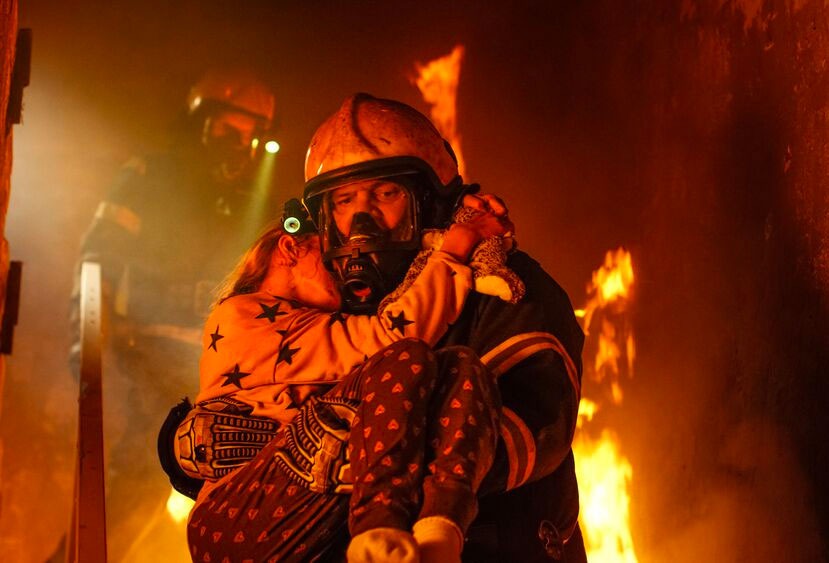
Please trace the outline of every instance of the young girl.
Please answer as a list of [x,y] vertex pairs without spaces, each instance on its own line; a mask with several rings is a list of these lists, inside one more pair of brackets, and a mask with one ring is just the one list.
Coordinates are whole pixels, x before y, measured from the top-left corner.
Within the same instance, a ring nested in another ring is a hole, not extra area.
[[[349,561],[373,561],[459,560],[464,531],[476,514],[476,490],[490,465],[496,444],[499,398],[494,382],[469,349],[455,348],[434,353],[430,350],[460,313],[472,284],[470,270],[463,263],[479,240],[508,231],[503,219],[484,213],[468,224],[451,226],[441,250],[434,253],[413,285],[378,317],[340,315],[339,293],[322,263],[318,237],[313,234],[288,235],[278,226],[268,229],[243,258],[206,325],[197,404],[220,413],[233,408],[279,423],[277,433],[253,460],[234,472],[217,453],[208,459],[198,431],[189,432],[179,446],[182,465],[194,475],[218,478],[204,487],[190,517],[188,537],[194,561],[307,560],[321,554],[347,519],[352,538],[348,553]],[[414,519],[414,539],[408,532]]]

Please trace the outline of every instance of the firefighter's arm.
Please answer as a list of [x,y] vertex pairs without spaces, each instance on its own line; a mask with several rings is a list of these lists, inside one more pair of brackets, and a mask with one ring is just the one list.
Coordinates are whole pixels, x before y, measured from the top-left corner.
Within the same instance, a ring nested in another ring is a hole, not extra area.
[[577,417],[581,380],[581,351],[583,337],[566,294],[533,260],[520,252],[510,260],[510,266],[516,269],[527,285],[528,296],[516,306],[506,306],[496,300],[489,299],[478,322],[505,332],[506,338],[489,339],[490,343],[482,353],[482,361],[497,375],[503,403],[500,452],[486,482],[487,493],[493,490],[508,490],[539,479],[553,472],[565,458],[570,450]]
[[502,467],[496,469],[497,489],[508,490],[536,480],[553,472],[565,458],[570,450],[578,409],[579,389],[577,372],[572,360],[552,333],[536,332],[516,335],[513,340],[504,343],[513,350],[505,352],[514,356],[504,360],[508,363],[526,355],[513,366],[503,370],[497,366],[492,366],[499,378],[499,386],[502,395],[501,440],[499,446],[505,455],[498,456],[502,461]]
[[[125,260],[129,257],[129,250],[134,248],[135,242],[142,230],[142,200],[153,198],[145,185],[145,168],[142,162],[136,160],[126,164],[121,171],[117,180],[104,198],[97,206],[92,221],[81,242],[80,261],[93,261],[101,264],[104,278],[108,280],[117,280],[121,275]],[[111,282],[114,288],[116,282]]]
[[111,325],[110,321],[112,312],[125,307],[124,298],[119,299],[119,285],[124,275],[126,258],[131,255],[130,249],[135,247],[135,241],[141,230],[141,218],[134,200],[140,195],[140,187],[144,172],[143,164],[136,161],[125,166],[104,200],[98,204],[91,222],[81,241],[79,259],[76,266],[75,281],[71,300],[70,319],[72,326],[73,342],[70,354],[70,364],[76,369],[80,350],[79,309],[80,289],[79,285],[81,264],[86,261],[100,264],[102,275],[102,329],[105,345],[109,338]]

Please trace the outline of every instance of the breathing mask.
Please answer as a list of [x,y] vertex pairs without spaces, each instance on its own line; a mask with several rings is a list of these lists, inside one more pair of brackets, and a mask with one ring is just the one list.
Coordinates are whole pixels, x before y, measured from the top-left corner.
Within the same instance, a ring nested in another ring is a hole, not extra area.
[[[322,236],[325,263],[344,284],[343,301],[351,311],[373,311],[378,303],[404,276],[407,268],[419,248],[421,229],[445,227],[465,188],[459,175],[457,159],[451,147],[423,114],[403,103],[359,93],[345,99],[339,109],[322,123],[311,138],[305,160],[305,187],[303,201]],[[388,213],[377,214],[376,210],[356,208],[335,221],[333,202],[336,190],[355,185],[365,186],[369,182],[392,181],[407,189],[407,206],[404,213],[398,208],[390,221]],[[358,216],[359,212],[367,213],[367,217]]]
[[340,282],[344,306],[347,311],[355,313],[373,313],[384,296],[391,292],[403,279],[408,268],[420,248],[421,210],[427,191],[421,188],[422,182],[415,173],[378,178],[356,178],[313,192],[311,206],[306,202],[318,227],[321,238],[324,263]]
[[240,132],[231,129],[218,136],[208,137],[204,140],[205,154],[215,179],[221,182],[233,182],[245,176],[252,163],[252,150],[242,142]]

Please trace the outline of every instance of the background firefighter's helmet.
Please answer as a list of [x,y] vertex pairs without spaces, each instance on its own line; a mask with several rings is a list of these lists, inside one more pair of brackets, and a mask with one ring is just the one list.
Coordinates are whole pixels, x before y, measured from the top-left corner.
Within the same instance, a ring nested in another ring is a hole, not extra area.
[[208,70],[191,88],[187,98],[188,114],[194,126],[198,128],[199,142],[204,149],[208,164],[215,179],[221,183],[235,183],[247,177],[254,161],[261,152],[263,138],[272,126],[275,108],[275,100],[271,90],[249,70],[229,68]]
[[[425,116],[406,104],[361,93],[347,98],[338,110],[321,125],[313,136],[306,155],[305,172],[306,185],[303,200],[322,237],[325,263],[343,282],[343,296],[346,307],[355,312],[373,311],[381,298],[398,284],[419,247],[421,229],[443,227],[448,223],[452,211],[464,191],[455,156],[450,146]],[[358,181],[390,179],[405,187],[412,198],[408,218],[411,223],[410,235],[405,240],[387,236],[368,236],[365,221],[352,220],[351,233],[339,233],[332,219],[327,196],[333,190]],[[353,237],[356,228],[362,232]]]
[[221,109],[235,111],[247,114],[262,121],[263,128],[269,128],[272,124],[275,108],[275,98],[270,89],[251,72],[247,70],[237,69],[213,69],[206,72],[190,89],[187,100],[188,109],[191,114],[206,109],[210,112]]

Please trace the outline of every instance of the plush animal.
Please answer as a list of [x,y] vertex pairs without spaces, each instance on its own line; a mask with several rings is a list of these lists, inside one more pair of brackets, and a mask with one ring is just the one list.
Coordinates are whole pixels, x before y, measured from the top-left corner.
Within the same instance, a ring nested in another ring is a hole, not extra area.
[[[513,248],[515,241],[510,235],[503,237],[490,237],[480,242],[473,251],[469,264],[473,273],[474,289],[479,293],[496,296],[512,304],[518,303],[525,293],[525,286],[519,276],[506,265],[508,251]],[[423,244],[424,250],[420,251],[412,263],[402,283],[392,292],[383,299],[378,309],[381,313],[389,303],[398,298],[413,282],[424,267],[428,258],[434,250],[441,247],[445,234],[445,230],[432,230],[423,235]],[[464,223],[483,212],[469,207],[463,207],[455,212],[453,219],[457,223]]]

